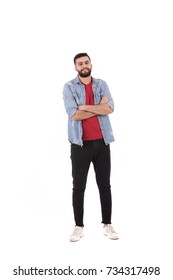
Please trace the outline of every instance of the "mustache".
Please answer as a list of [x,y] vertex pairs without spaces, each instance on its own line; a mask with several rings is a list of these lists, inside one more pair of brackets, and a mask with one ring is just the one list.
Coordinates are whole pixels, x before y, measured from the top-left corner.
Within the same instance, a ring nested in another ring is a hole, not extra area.
[[87,68],[85,68],[80,71],[87,70],[89,71],[91,69]]

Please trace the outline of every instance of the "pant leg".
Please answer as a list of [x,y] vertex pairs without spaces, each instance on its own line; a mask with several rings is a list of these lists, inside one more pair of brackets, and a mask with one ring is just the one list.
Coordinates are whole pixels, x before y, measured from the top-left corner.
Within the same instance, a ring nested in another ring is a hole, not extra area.
[[76,226],[83,226],[84,202],[84,194],[86,186],[88,172],[91,160],[90,150],[89,147],[81,146],[75,144],[71,144],[71,151],[72,171],[73,183],[72,200],[74,215]]
[[110,224],[111,222],[112,202],[111,192],[110,177],[111,166],[110,151],[110,147],[109,145],[105,145],[104,141],[99,141],[95,146],[94,150],[93,163],[96,177],[96,181],[99,189],[100,198],[102,215],[102,223],[106,224]]

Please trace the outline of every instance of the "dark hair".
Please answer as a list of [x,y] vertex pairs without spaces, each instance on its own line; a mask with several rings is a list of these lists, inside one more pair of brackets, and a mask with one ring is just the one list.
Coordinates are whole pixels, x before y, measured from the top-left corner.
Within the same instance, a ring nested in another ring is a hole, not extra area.
[[76,64],[76,59],[80,58],[81,57],[87,56],[89,59],[90,60],[91,60],[88,54],[86,53],[77,53],[79,54],[75,55],[74,60],[74,64]]

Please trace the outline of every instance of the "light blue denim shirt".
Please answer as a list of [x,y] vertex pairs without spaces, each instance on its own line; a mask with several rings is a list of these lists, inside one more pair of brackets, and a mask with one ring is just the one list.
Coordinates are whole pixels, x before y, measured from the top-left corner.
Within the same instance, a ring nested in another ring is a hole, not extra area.
[[[76,78],[68,82],[64,85],[63,92],[63,96],[65,108],[68,115],[68,138],[69,142],[82,146],[83,145],[82,136],[82,120],[72,120],[72,116],[74,115],[77,110],[79,105],[85,105],[85,88],[77,76]],[[112,98],[108,87],[105,81],[98,79],[92,78],[92,85],[94,97],[94,105],[99,104],[103,96],[108,96],[109,98],[108,104],[113,111],[114,109],[114,103]],[[104,141],[106,145],[114,141],[114,138],[112,129],[108,115],[97,115],[98,118],[103,137]]]

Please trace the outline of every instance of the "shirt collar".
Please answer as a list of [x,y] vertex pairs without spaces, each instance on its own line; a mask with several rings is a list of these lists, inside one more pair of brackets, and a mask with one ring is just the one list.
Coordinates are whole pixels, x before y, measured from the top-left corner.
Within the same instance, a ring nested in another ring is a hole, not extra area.
[[[78,84],[83,84],[80,80],[78,76],[74,79],[74,81],[76,84],[80,83]],[[92,83],[95,84],[96,83],[96,79],[92,77]]]

